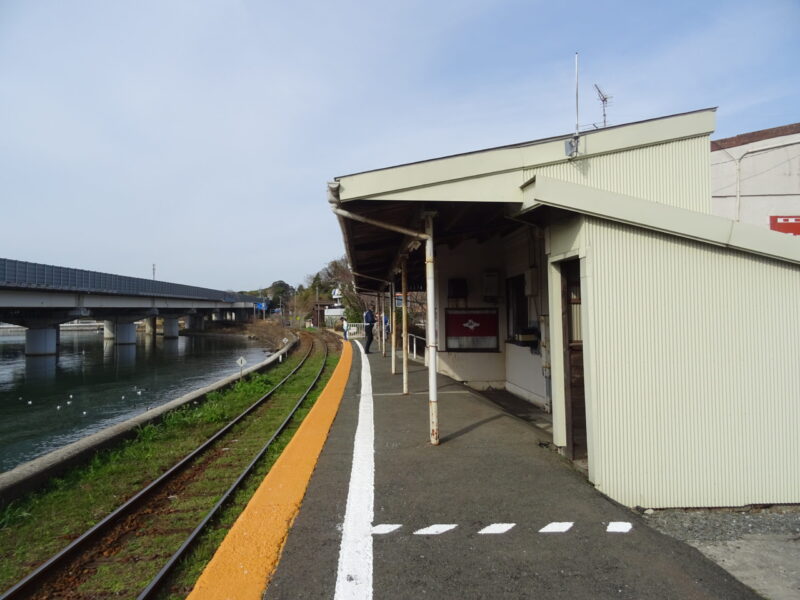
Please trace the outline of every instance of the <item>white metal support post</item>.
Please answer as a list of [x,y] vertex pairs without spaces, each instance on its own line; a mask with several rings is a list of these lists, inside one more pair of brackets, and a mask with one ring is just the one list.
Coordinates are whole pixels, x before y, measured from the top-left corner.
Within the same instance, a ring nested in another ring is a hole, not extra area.
[[439,445],[438,404],[438,393],[436,381],[437,354],[436,337],[436,294],[434,260],[433,218],[434,213],[425,213],[425,228],[427,236],[425,243],[426,289],[427,313],[426,325],[428,357],[429,408],[430,418],[430,440],[432,445]]
[[385,296],[383,292],[380,292],[377,297],[378,302],[379,306],[380,316],[380,330],[381,334],[380,345],[382,357],[386,356],[385,340],[386,336],[386,331],[384,315],[385,307],[384,308],[385,300]]
[[391,311],[391,373],[396,374],[396,321],[395,298],[395,285],[393,281],[390,286],[391,294],[391,299],[390,303]]
[[408,394],[408,315],[407,304],[408,300],[407,279],[407,260],[404,256],[401,262],[401,281],[402,303],[402,335],[403,357],[403,394]]

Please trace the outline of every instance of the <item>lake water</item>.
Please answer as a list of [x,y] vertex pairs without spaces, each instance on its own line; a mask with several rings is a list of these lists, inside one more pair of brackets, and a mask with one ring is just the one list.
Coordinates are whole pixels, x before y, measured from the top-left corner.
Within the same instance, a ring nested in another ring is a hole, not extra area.
[[0,335],[0,471],[6,471],[17,465],[181,396],[239,371],[236,361],[241,355],[252,365],[262,361],[267,355],[258,342],[236,335],[182,336],[174,341],[140,335],[135,345],[116,345],[111,341],[104,341],[102,332],[62,332],[59,355],[50,357],[26,357],[24,353],[25,335]]

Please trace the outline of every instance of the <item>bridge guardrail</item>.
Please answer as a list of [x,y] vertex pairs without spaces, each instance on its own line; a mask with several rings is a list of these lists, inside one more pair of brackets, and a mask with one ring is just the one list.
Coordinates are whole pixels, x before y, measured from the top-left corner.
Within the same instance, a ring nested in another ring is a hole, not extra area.
[[226,302],[259,302],[258,298],[230,291],[216,290],[194,286],[64,267],[0,258],[0,287],[15,288],[32,288],[99,293],[198,299]]

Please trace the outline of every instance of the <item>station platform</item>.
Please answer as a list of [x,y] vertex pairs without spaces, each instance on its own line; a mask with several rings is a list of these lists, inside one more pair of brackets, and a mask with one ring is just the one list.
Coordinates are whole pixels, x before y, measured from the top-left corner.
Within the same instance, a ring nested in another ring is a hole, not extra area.
[[438,377],[441,445],[434,447],[428,441],[427,368],[415,363],[409,369],[409,395],[402,395],[402,374],[391,375],[390,359],[373,352],[366,356],[358,342],[354,342],[353,363],[341,403],[264,597],[268,599],[330,598],[626,598],[739,599],[760,597],[696,550],[649,528],[637,514],[602,495],[567,461],[547,447],[547,434],[480,394],[442,375]]

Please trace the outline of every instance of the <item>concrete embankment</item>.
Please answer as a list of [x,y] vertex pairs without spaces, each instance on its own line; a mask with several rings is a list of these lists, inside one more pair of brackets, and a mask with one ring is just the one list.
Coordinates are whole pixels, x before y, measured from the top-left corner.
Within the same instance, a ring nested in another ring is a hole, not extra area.
[[[20,465],[6,472],[0,474],[0,504],[5,504],[36,488],[51,478],[59,476],[71,467],[83,462],[96,452],[135,435],[137,428],[158,421],[167,413],[188,403],[202,399],[209,393],[228,387],[240,379],[240,374],[237,373],[159,406],[151,409],[137,416],[102,430],[56,450]],[[242,375],[247,375],[258,371],[278,361],[292,349],[299,339],[295,335],[287,334],[289,341],[276,352],[263,361],[243,370]]]

